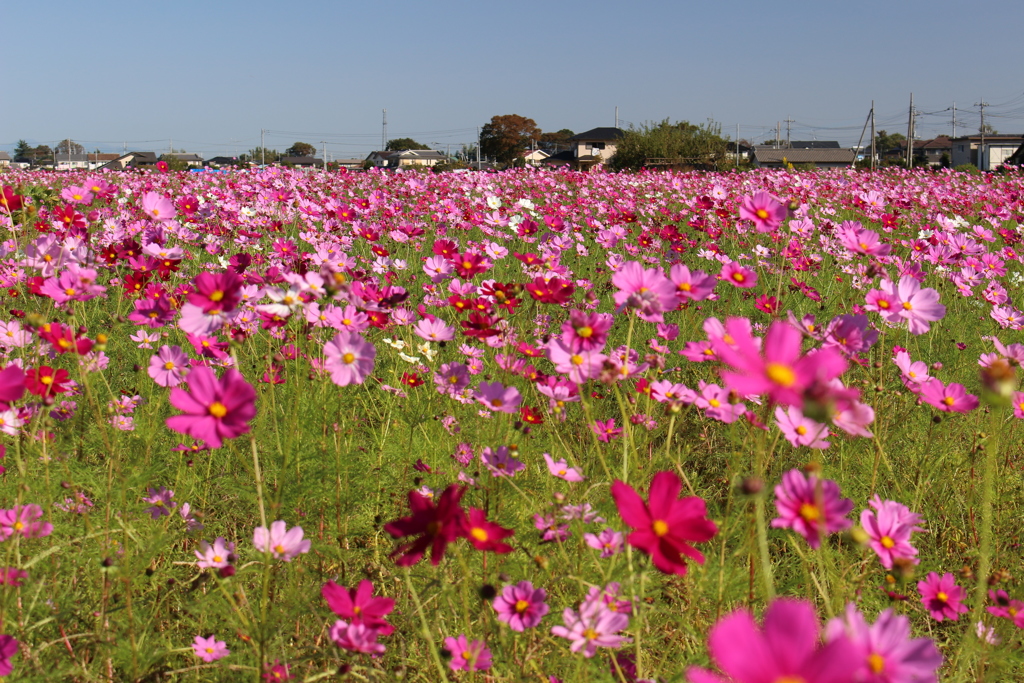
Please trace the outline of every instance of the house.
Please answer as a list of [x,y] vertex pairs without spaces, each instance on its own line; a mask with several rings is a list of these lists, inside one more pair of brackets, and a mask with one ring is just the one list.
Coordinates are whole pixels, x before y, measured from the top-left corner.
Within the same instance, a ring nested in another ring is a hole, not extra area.
[[339,168],[344,168],[350,170],[360,170],[363,168],[365,160],[358,158],[348,158],[346,159],[337,159],[332,162],[334,164]]
[[1006,160],[1006,163],[1009,165],[1024,166],[1024,142],[1021,145],[1013,155]]
[[58,171],[67,171],[81,169],[90,169],[88,154],[84,154],[65,153],[57,152],[55,155],[54,168]]
[[758,147],[753,151],[753,167],[776,168],[784,168],[788,164],[812,164],[817,168],[847,168],[853,165],[857,154],[851,149],[818,148],[804,149],[767,149]]
[[209,167],[215,168],[228,167],[243,167],[248,165],[248,163],[240,161],[237,157],[218,156],[205,160],[204,164]]
[[406,150],[402,151],[375,151],[370,153],[365,161],[378,168],[404,168],[417,166],[430,167],[446,162],[448,158],[445,153],[433,150]]
[[280,158],[280,163],[286,166],[301,168],[322,168],[324,164],[322,159],[310,156],[284,156]]
[[203,165],[204,161],[200,155],[193,153],[167,153],[161,156],[166,160],[174,160],[184,162],[190,167],[198,167]]
[[952,163],[954,167],[967,164],[971,164],[984,171],[992,171],[1007,162],[1024,141],[1024,136],[1020,135],[997,134],[984,136],[984,145],[980,134],[975,134],[951,139],[952,151]]
[[98,167],[98,170],[110,170],[121,171],[131,168],[155,167],[158,158],[154,152],[128,152]]
[[534,150],[528,150],[522,153],[522,156],[526,164],[534,166],[539,165],[551,156],[551,153],[541,149]]
[[115,153],[88,153],[87,156],[89,170],[94,170],[116,159],[120,156]]
[[573,145],[572,149],[575,167],[580,170],[588,170],[594,166],[608,161],[614,154],[620,141],[626,136],[622,129],[614,127],[598,127],[573,136],[569,140]]
[[365,160],[367,162],[373,167],[384,168],[389,167],[391,158],[399,153],[392,151],[374,151],[369,154]]
[[0,167],[9,167],[11,164],[11,158],[7,152],[0,151]]
[[[929,140],[915,140],[913,144],[913,159],[925,158],[929,166],[941,166],[943,153],[947,155],[947,163],[951,160],[952,143],[948,136],[943,135]],[[907,148],[905,141],[893,150],[882,151],[882,156],[886,158],[905,159]]]
[[813,141],[791,141],[787,144],[789,149],[840,149],[840,145],[838,141],[811,140]]

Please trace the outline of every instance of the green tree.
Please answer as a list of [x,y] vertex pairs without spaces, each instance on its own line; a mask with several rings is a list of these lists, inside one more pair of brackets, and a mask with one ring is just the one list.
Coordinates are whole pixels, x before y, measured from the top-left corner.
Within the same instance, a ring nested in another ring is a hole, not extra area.
[[13,160],[21,162],[25,161],[26,162],[32,159],[28,156],[34,148],[24,139],[20,139],[17,143],[14,149]]
[[673,124],[665,119],[657,124],[650,123],[627,129],[614,154],[608,162],[612,170],[639,169],[653,159],[664,160],[667,164],[708,169],[717,169],[726,165],[730,159],[728,140],[722,137],[720,125],[711,121],[697,125],[684,121]]
[[158,159],[167,163],[169,169],[173,171],[184,171],[188,170],[189,166],[187,162],[173,156],[169,156],[169,154],[163,154]]
[[65,139],[58,144],[55,150],[58,156],[72,154],[85,154],[85,148],[80,144],[69,139]]
[[316,148],[311,144],[303,142],[295,142],[292,146],[285,150],[284,156],[305,157],[315,157],[316,153]]
[[280,159],[281,155],[277,150],[267,149],[261,147],[257,147],[248,151],[245,156],[247,161],[258,164],[266,163],[267,164],[277,163]]
[[418,142],[410,138],[397,138],[395,139],[388,140],[386,147],[386,151],[426,150],[431,148],[429,146]]
[[568,129],[562,129],[555,132],[546,132],[542,133],[539,139],[539,145],[542,150],[558,152],[570,148],[572,144],[568,141],[576,134],[572,130]]
[[531,143],[539,140],[541,133],[534,120],[514,114],[491,117],[491,121],[482,127],[480,139],[480,150],[485,156],[492,157],[499,163],[511,163],[518,157],[520,153],[529,147]]
[[878,130],[875,138],[876,154],[883,155],[904,145],[907,137],[899,133],[888,134],[885,130]]
[[998,135],[998,131],[989,123],[985,123],[983,127],[979,127],[979,133],[983,133],[986,135]]

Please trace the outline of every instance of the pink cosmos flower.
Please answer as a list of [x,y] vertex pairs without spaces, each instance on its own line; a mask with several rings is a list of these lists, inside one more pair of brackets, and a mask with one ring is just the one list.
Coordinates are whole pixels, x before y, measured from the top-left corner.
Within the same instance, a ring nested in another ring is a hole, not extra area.
[[734,422],[745,413],[746,407],[744,403],[732,403],[731,391],[716,384],[708,384],[702,381],[698,385],[699,392],[694,399],[694,405],[703,410],[708,418],[715,419],[727,424]]
[[739,288],[751,288],[757,285],[758,277],[756,271],[745,267],[736,261],[731,261],[723,266],[720,274],[720,278]]
[[650,322],[663,322],[662,312],[674,309],[678,302],[675,288],[660,270],[654,268],[646,269],[638,262],[630,261],[612,276],[612,284],[619,290],[612,296],[618,308],[636,310],[641,318]]
[[234,438],[250,431],[249,421],[256,415],[255,398],[257,393],[236,369],[228,369],[219,381],[208,367],[200,365],[193,368],[185,380],[192,393],[179,388],[172,388],[169,399],[171,404],[186,414],[167,418],[166,424],[171,430],[189,435],[198,440],[203,440],[211,448],[220,448],[223,439]]
[[594,431],[599,441],[607,443],[621,435],[623,429],[615,427],[615,419],[610,419],[606,421],[596,420],[591,426],[592,431]]
[[575,352],[561,339],[555,338],[550,341],[546,347],[548,357],[554,365],[557,372],[566,374],[569,381],[575,384],[584,384],[587,380],[598,377],[601,373],[608,356],[597,351],[586,351],[582,350]]
[[351,332],[344,330],[337,333],[333,340],[324,345],[325,367],[330,373],[332,382],[339,386],[347,386],[351,384],[362,384],[366,377],[373,371],[376,353],[375,347],[370,343],[366,341],[356,332]]
[[623,534],[612,529],[608,528],[598,534],[584,533],[584,539],[588,546],[601,551],[600,558],[606,558],[618,554],[621,550],[624,539]]
[[444,647],[451,655],[448,665],[454,671],[480,671],[490,669],[492,661],[492,655],[483,640],[468,641],[464,634],[457,637],[449,637],[444,640]]
[[172,201],[168,198],[155,192],[147,192],[142,199],[142,205],[143,211],[155,220],[162,221],[169,221],[173,220],[176,214],[176,210]]
[[196,656],[205,662],[210,663],[223,658],[229,655],[230,651],[227,647],[225,641],[218,641],[214,635],[207,638],[200,636],[196,636],[192,647]]
[[414,332],[420,337],[428,341],[436,342],[447,341],[454,339],[456,329],[448,325],[442,320],[438,318],[431,319],[425,318],[419,321],[413,328]]
[[151,359],[148,370],[148,374],[160,387],[175,387],[183,381],[188,372],[189,358],[178,346],[171,346],[163,345]]
[[504,476],[514,476],[515,473],[525,468],[525,464],[511,455],[508,447],[504,446],[500,446],[493,450],[489,447],[485,447],[481,455],[481,460],[485,466],[495,477]]
[[853,501],[840,497],[840,488],[833,480],[819,480],[815,474],[806,475],[799,469],[792,469],[785,473],[780,484],[775,487],[776,507],[781,516],[772,520],[771,526],[775,528],[790,528],[804,537],[812,548],[818,548],[824,536],[851,527],[851,522],[844,517],[853,509]]
[[841,353],[833,348],[821,349],[814,353],[801,355],[802,336],[799,331],[784,321],[773,322],[766,333],[762,350],[749,330],[749,320],[730,318],[725,325],[726,337],[712,341],[713,347],[724,363],[733,369],[723,369],[720,374],[728,388],[741,395],[767,394],[771,401],[785,405],[793,405],[803,409],[804,394],[811,386],[824,384],[845,372],[848,363]]
[[921,385],[919,394],[922,400],[943,412],[952,412],[965,413],[976,409],[979,405],[979,398],[968,393],[963,385],[956,383],[946,385],[936,377]]
[[394,627],[386,621],[385,617],[393,611],[395,603],[392,598],[373,596],[373,585],[370,581],[363,579],[357,588],[350,589],[341,586],[330,580],[322,588],[321,593],[331,610],[340,617],[347,619],[353,624],[362,624],[373,629],[382,636],[390,635],[394,631]]
[[498,620],[507,624],[514,631],[521,632],[538,625],[549,610],[549,606],[544,602],[547,592],[541,588],[534,588],[530,581],[522,581],[514,585],[506,585],[492,603],[497,615]]
[[0,676],[5,676],[10,675],[13,671],[13,665],[10,661],[18,651],[19,645],[19,641],[9,635],[0,635]]
[[958,620],[960,613],[965,613],[969,611],[968,607],[960,602],[966,597],[966,590],[956,584],[954,576],[947,572],[941,577],[935,572],[930,572],[926,578],[916,584],[921,595],[921,602],[934,620],[941,621],[948,619],[954,621]]
[[502,540],[514,535],[514,530],[508,529],[486,519],[486,512],[480,508],[471,507],[467,518],[464,522],[465,526],[464,533],[466,538],[477,550],[502,554],[512,552],[513,548]]
[[197,563],[197,567],[201,569],[212,568],[220,569],[231,565],[231,558],[234,552],[234,543],[226,542],[224,538],[218,536],[212,545],[203,540],[200,544],[200,547],[194,553],[198,559]]
[[826,641],[847,638],[860,653],[861,663],[856,680],[872,683],[920,683],[937,681],[936,672],[944,659],[930,638],[911,639],[910,623],[908,617],[895,615],[891,609],[885,609],[871,626],[854,604],[849,603],[844,616],[830,620],[826,626]]
[[751,196],[744,197],[741,201],[739,211],[740,218],[744,220],[751,220],[754,224],[757,231],[762,233],[773,232],[787,216],[787,208],[774,197],[768,193],[763,191]]
[[784,409],[778,405],[775,409],[776,423],[784,436],[794,447],[805,446],[817,449],[827,449],[831,443],[823,440],[830,435],[827,425],[812,420],[803,415],[802,411],[794,406]]
[[563,613],[563,621],[565,625],[552,627],[551,634],[571,641],[570,650],[575,653],[582,651],[585,657],[589,658],[594,656],[598,647],[618,648],[625,644],[632,642],[631,638],[616,635],[629,626],[629,618],[628,614],[611,610],[599,603],[585,603],[579,612],[567,607]]
[[876,552],[883,567],[892,570],[894,559],[909,559],[916,565],[919,561],[915,558],[919,551],[910,544],[911,533],[924,530],[918,525],[921,521],[920,515],[913,513],[905,506],[895,501],[883,501],[877,495],[868,503],[876,511],[864,510],[861,514],[861,526],[870,538],[869,546]]
[[39,505],[31,504],[27,505],[17,505],[12,509],[0,510],[0,535],[4,541],[17,533],[25,538],[36,538],[48,536],[52,533],[53,527],[52,523],[39,521],[43,516],[43,510]]
[[307,553],[311,546],[311,540],[303,540],[304,533],[302,528],[297,526],[287,530],[286,521],[278,520],[272,523],[269,531],[264,527],[257,527],[254,532],[253,543],[257,550],[261,552],[268,552],[276,559],[281,559],[287,563],[300,554]]
[[578,469],[568,466],[565,459],[555,461],[550,454],[544,452],[543,457],[547,465],[550,474],[561,479],[571,482],[579,482],[585,479]]
[[684,575],[688,569],[682,555],[688,556],[701,565],[705,557],[690,544],[708,541],[718,532],[717,526],[707,516],[705,500],[697,497],[678,498],[682,485],[677,475],[669,470],[656,473],[650,485],[649,502],[645,503],[632,487],[618,480],[612,484],[611,492],[623,520],[635,530],[626,538],[631,545],[651,555],[654,565],[664,573]]
[[708,642],[711,658],[725,675],[719,675],[697,667],[690,667],[686,674],[690,683],[779,683],[783,682],[820,683],[854,683],[863,661],[861,654],[849,639],[840,634],[826,644],[821,643],[819,621],[810,603],[801,600],[779,599],[771,603],[764,616],[763,625],[759,628],[750,612],[744,609],[738,610],[720,619],[710,631]]
[[569,319],[561,325],[561,339],[568,347],[570,352],[577,354],[589,351],[600,351],[604,346],[607,340],[608,334],[613,322],[613,318],[610,314],[589,312],[576,309],[572,309],[569,314]]
[[855,221],[844,221],[838,231],[840,243],[850,251],[871,256],[884,256],[890,253],[891,245],[880,242],[880,236],[876,232],[862,228],[861,222]]
[[676,293],[680,304],[690,301],[701,301],[707,299],[712,293],[718,281],[715,277],[702,271],[690,271],[688,267],[682,264],[676,264],[670,267],[668,278],[676,288]]
[[518,412],[522,397],[517,389],[513,386],[506,387],[499,382],[490,383],[482,382],[474,394],[474,398],[490,410],[495,412],[514,413]]
[[343,620],[337,620],[329,629],[328,634],[332,641],[339,647],[350,652],[378,655],[386,652],[386,647],[381,643],[377,643],[377,637],[382,634],[378,630],[363,623],[350,623]]

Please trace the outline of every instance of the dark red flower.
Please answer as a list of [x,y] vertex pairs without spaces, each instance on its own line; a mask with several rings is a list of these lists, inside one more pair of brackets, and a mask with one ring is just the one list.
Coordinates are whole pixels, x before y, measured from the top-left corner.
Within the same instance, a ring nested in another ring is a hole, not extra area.
[[63,369],[54,369],[48,366],[43,366],[39,368],[30,369],[25,375],[25,387],[32,393],[43,398],[56,394],[65,393],[67,389],[66,384],[69,380],[69,373]]
[[466,537],[475,548],[482,551],[489,551],[501,554],[512,552],[513,548],[501,540],[514,534],[513,530],[504,528],[495,523],[487,521],[485,512],[481,509],[470,507],[469,517],[466,523]]
[[391,554],[398,566],[411,566],[420,561],[429,547],[431,555],[431,564],[438,565],[444,555],[448,544],[466,534],[465,526],[466,516],[460,502],[466,488],[452,483],[439,497],[436,507],[431,500],[416,491],[409,491],[408,496],[409,506],[412,514],[385,524],[383,529],[394,538],[398,539],[412,536],[416,538],[410,542],[399,545]]
[[370,628],[376,629],[379,635],[386,636],[394,632],[394,627],[384,618],[394,610],[394,599],[383,597],[373,597],[373,584],[367,580],[362,580],[357,588],[345,588],[329,580],[322,588],[322,595],[334,613],[353,624],[363,624]]

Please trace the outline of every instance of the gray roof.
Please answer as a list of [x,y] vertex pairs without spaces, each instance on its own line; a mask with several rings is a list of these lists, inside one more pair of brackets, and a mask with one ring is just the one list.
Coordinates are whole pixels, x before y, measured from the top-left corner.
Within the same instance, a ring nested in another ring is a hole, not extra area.
[[0,151],[0,161],[9,161],[12,159],[11,158],[8,153],[4,151]]
[[189,161],[202,162],[203,160],[200,155],[193,153],[166,153],[162,156],[169,158],[189,162]]
[[852,150],[846,149],[755,149],[753,153],[758,163],[781,163],[784,159],[790,163],[853,163],[857,154]]
[[283,156],[280,161],[284,164],[291,165],[309,166],[314,165],[322,165],[323,161],[322,159],[309,156]]
[[614,127],[599,127],[580,133],[569,138],[572,141],[588,141],[592,140],[599,141],[610,141],[622,139],[625,135],[622,129]]
[[840,144],[836,141],[825,141],[814,140],[810,141],[792,141],[788,144],[791,149],[840,149]]

